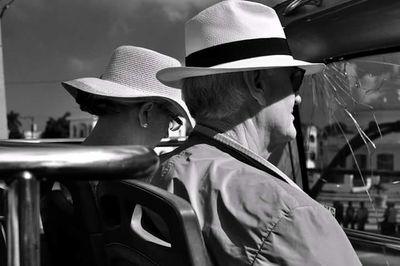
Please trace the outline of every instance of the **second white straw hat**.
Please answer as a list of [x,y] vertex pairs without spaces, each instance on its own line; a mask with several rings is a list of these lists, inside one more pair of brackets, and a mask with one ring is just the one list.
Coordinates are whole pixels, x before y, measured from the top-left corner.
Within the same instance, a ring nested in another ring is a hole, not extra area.
[[164,100],[172,104],[177,110],[180,115],[184,117],[193,125],[194,122],[190,115],[186,105],[181,98],[181,91],[164,85],[157,80],[155,76],[158,71],[164,68],[181,66],[179,61],[166,55],[145,48],[133,46],[120,46],[114,50],[107,66],[103,74],[100,78],[90,77],[80,78],[68,81],[62,82],[63,87],[75,98],[78,90],[101,96],[131,100],[138,100],[151,98],[153,99]]

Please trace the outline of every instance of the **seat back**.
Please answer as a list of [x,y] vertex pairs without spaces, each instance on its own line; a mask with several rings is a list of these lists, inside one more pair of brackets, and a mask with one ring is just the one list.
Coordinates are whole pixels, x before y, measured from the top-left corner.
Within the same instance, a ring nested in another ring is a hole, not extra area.
[[67,266],[71,265],[80,266],[106,266],[107,258],[104,252],[105,248],[102,236],[102,226],[91,184],[87,181],[77,181],[73,182],[61,182],[71,195],[72,201],[68,199],[66,193],[61,190],[55,190],[47,191],[41,201],[41,210],[43,226],[45,235],[43,244],[46,244],[47,253],[41,253],[46,255],[47,259],[58,266]]
[[[103,219],[104,230],[103,235],[105,242],[110,265],[146,265],[200,266],[211,265],[202,236],[197,218],[190,204],[183,199],[164,190],[137,180],[132,181],[104,182],[99,184],[97,192],[101,215]],[[143,223],[145,213],[154,218],[147,220],[147,223],[155,223],[153,233],[158,229],[165,234],[159,234],[154,238],[153,234],[147,234],[143,227],[151,228],[150,224]],[[168,232],[166,241],[166,233],[154,219],[155,213],[161,219]]]

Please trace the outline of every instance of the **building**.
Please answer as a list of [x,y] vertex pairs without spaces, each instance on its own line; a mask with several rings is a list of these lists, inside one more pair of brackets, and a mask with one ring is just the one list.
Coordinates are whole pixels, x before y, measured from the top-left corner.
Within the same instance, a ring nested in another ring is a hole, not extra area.
[[30,130],[26,130],[23,132],[24,136],[24,139],[39,139],[41,135],[42,131],[38,131],[36,122],[35,124],[34,122],[32,125],[32,128]]
[[67,118],[70,122],[69,127],[69,138],[86,138],[91,132],[95,125],[97,121],[97,117],[95,116],[71,116]]

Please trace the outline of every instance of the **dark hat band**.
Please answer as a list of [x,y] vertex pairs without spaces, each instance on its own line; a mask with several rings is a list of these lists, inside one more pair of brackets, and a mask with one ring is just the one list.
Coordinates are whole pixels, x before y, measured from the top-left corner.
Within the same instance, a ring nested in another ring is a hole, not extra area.
[[274,55],[291,55],[291,53],[286,39],[282,38],[261,38],[257,39],[251,39],[221,44],[197,51],[187,56],[185,60],[186,67],[210,67],[221,64],[256,57]]

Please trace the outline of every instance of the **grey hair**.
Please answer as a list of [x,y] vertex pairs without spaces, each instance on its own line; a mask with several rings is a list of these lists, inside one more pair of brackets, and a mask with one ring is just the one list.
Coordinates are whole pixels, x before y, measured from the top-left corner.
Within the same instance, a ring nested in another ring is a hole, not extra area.
[[186,78],[183,80],[182,91],[183,98],[193,118],[198,119],[220,119],[227,118],[238,112],[250,96],[246,83],[246,79],[252,77],[255,71],[249,71],[247,72],[237,72],[203,76]]

